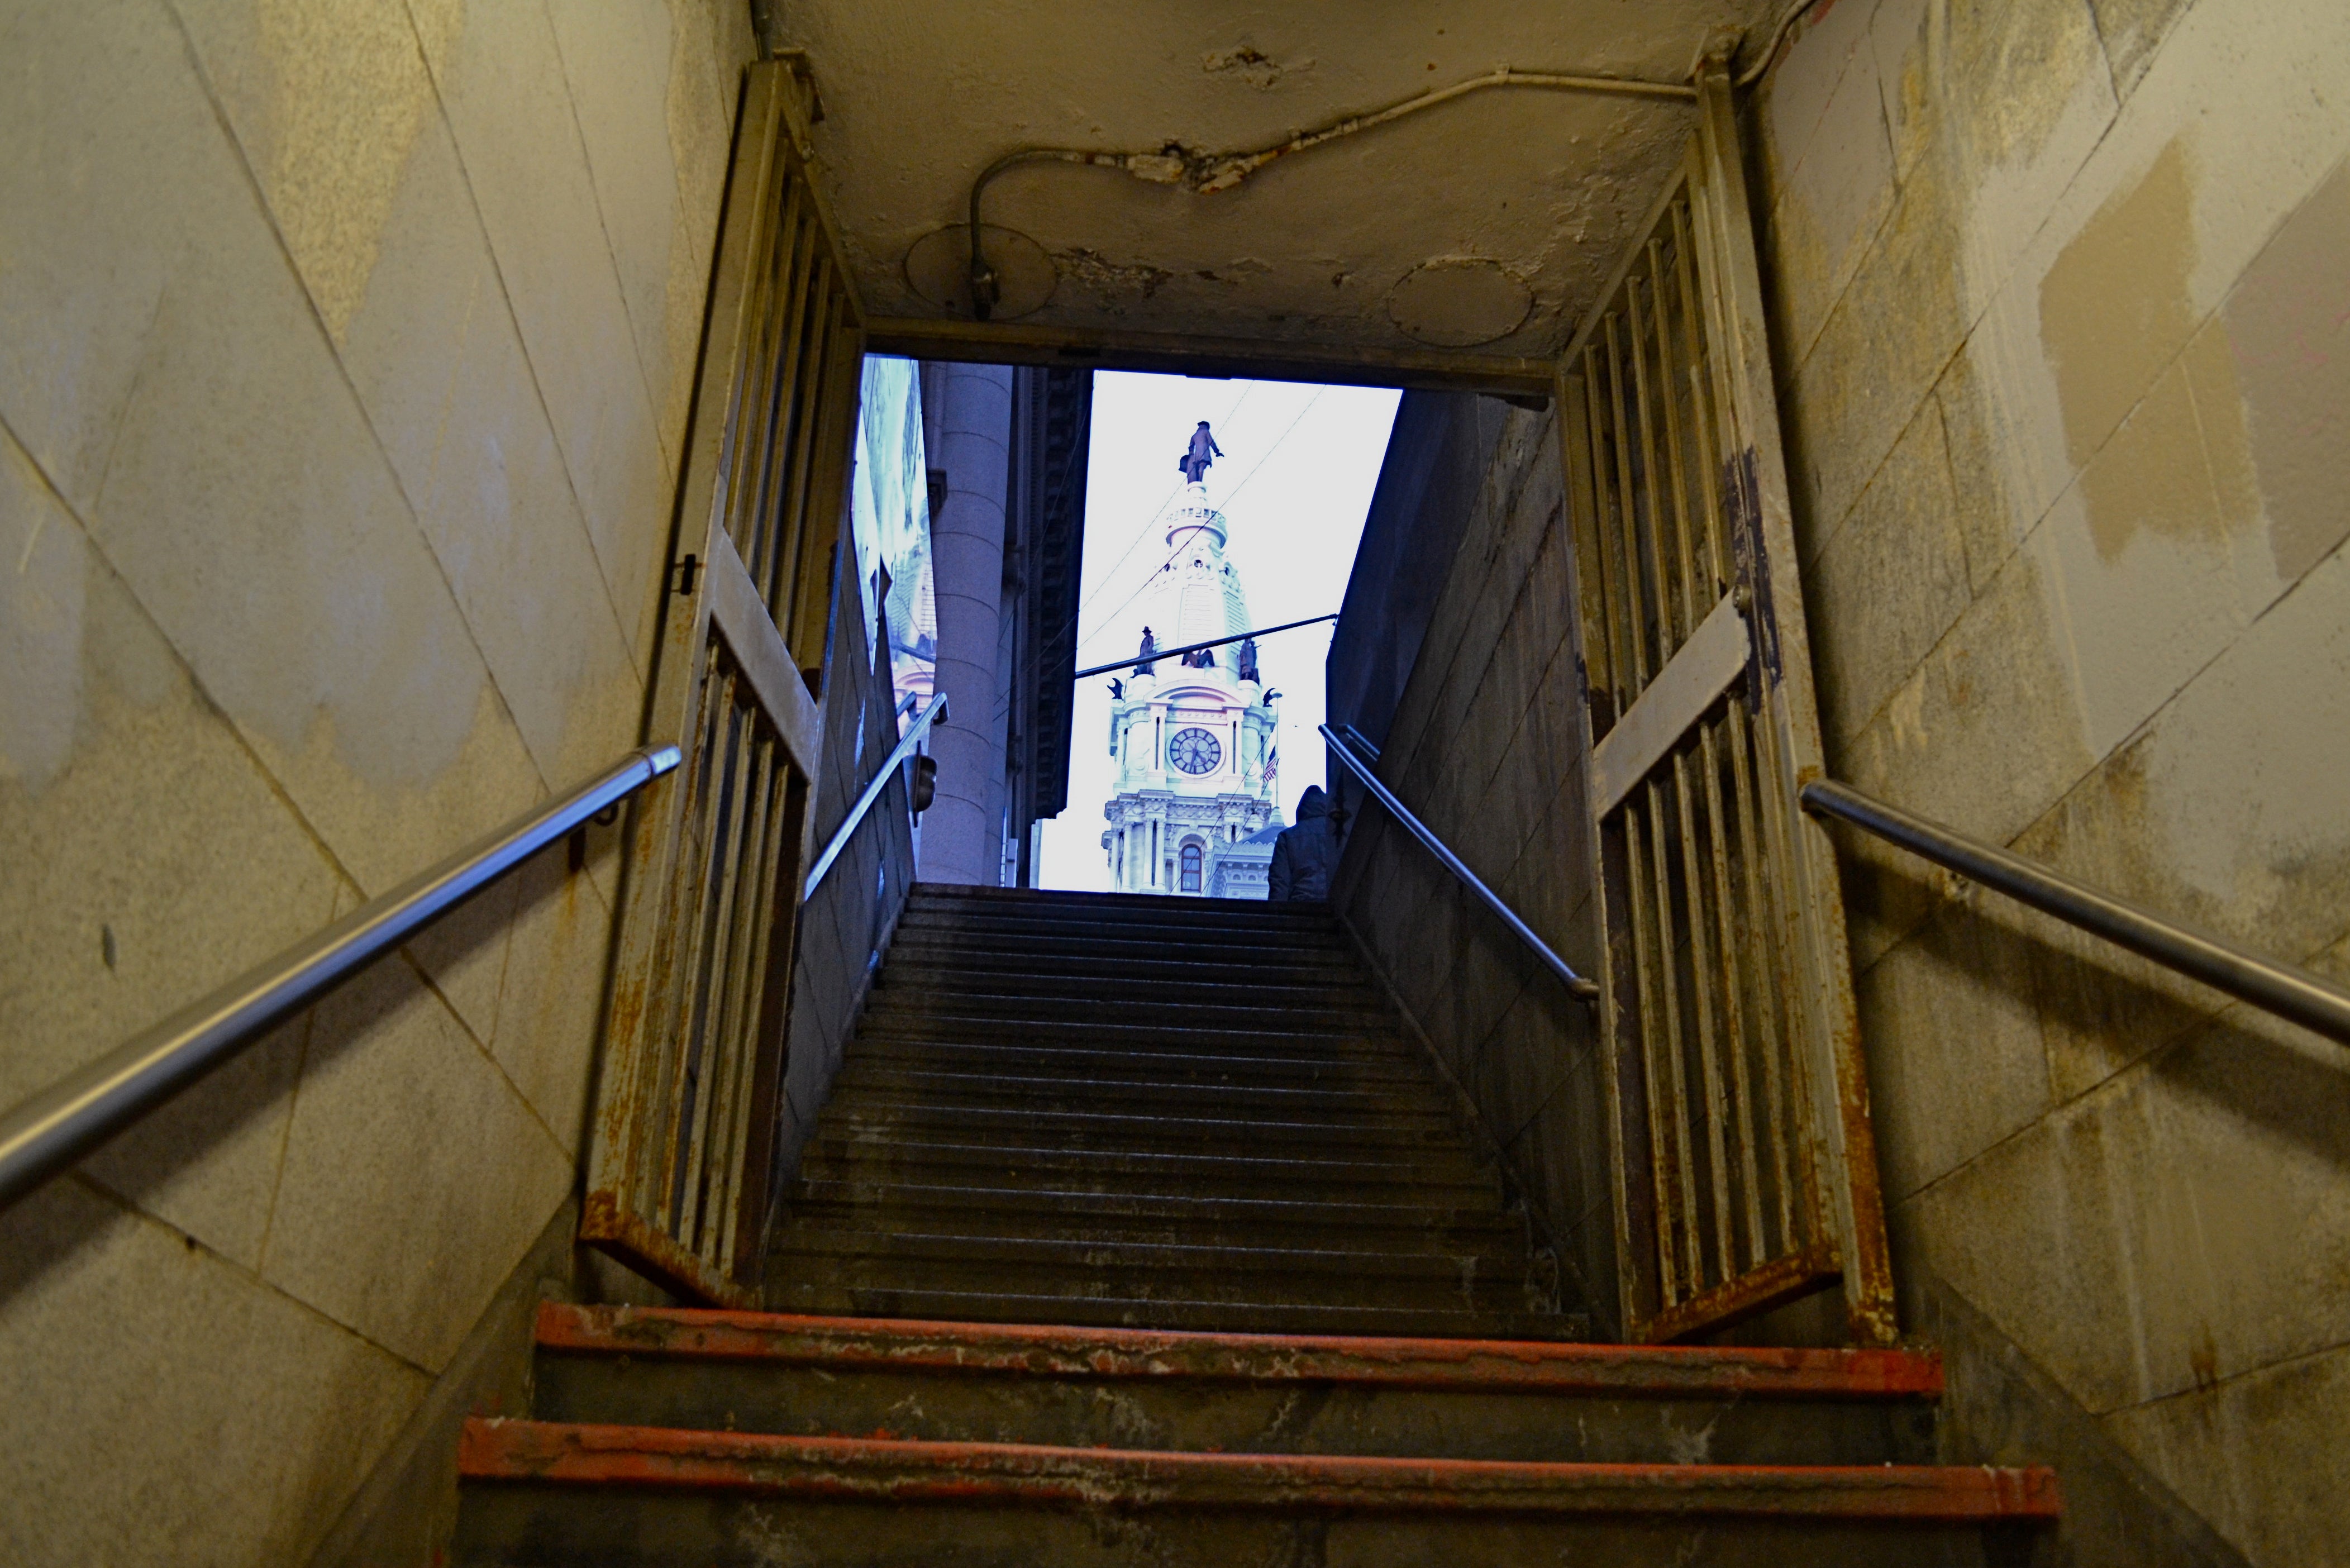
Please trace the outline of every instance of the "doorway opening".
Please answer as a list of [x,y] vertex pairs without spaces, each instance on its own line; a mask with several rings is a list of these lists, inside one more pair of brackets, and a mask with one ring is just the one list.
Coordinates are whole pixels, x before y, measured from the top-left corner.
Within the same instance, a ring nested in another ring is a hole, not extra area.
[[1324,784],[1325,661],[1350,574],[1401,394],[1390,389],[1102,371],[1094,379],[1080,592],[1074,619],[1076,681],[1066,809],[1036,825],[1028,886],[1055,889],[1263,898],[1274,835],[1293,823],[1305,789]]

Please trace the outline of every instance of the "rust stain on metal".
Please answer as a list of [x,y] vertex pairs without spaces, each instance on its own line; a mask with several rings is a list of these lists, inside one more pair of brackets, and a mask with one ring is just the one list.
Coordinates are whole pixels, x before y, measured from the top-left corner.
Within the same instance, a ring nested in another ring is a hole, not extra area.
[[1830,1350],[1774,1347],[1696,1347],[1107,1329],[804,1316],[728,1311],[584,1306],[549,1303],[540,1306],[536,1339],[542,1350],[809,1366],[1115,1379],[1173,1378],[1253,1383],[1311,1382],[1405,1388],[1642,1392],[1669,1397],[1937,1397],[1944,1386],[1939,1353],[1888,1349]]
[[[1643,1337],[1659,1345],[1691,1334],[1731,1325],[1807,1293],[1840,1274],[1833,1244],[1823,1241],[1805,1251],[1767,1262],[1706,1292],[1663,1311],[1642,1325]],[[1897,1351],[1835,1353],[1839,1354],[1905,1354]]]
[[672,1292],[728,1308],[747,1309],[756,1298],[749,1288],[723,1276],[711,1264],[627,1210],[616,1194],[603,1189],[588,1191],[583,1203],[578,1237],[651,1277]]
[[2044,1468],[1877,1466],[1807,1467],[1565,1463],[1314,1455],[1236,1454],[686,1431],[474,1418],[460,1443],[459,1473],[467,1480],[820,1499],[1062,1506],[1359,1509],[1433,1513],[1585,1514],[1834,1519],[1915,1522],[2046,1521],[2062,1514],[2055,1475]]

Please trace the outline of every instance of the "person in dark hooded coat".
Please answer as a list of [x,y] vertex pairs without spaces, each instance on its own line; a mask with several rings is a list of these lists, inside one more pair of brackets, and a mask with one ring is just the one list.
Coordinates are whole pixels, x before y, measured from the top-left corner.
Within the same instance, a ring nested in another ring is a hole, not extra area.
[[1269,870],[1269,900],[1326,900],[1340,853],[1340,821],[1333,813],[1330,800],[1319,786],[1308,786],[1299,802],[1296,825],[1277,835]]

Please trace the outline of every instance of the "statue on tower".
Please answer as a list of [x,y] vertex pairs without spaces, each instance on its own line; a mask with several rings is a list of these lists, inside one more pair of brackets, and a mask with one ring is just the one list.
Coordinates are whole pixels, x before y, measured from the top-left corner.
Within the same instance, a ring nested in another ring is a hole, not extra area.
[[1208,421],[1201,421],[1191,438],[1186,454],[1179,460],[1178,466],[1184,473],[1189,483],[1201,483],[1205,472],[1214,460],[1223,455],[1211,436]]

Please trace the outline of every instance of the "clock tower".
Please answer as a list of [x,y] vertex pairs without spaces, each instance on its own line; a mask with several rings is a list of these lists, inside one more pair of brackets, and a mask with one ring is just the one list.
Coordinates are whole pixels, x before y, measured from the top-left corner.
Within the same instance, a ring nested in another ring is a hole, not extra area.
[[1196,474],[1187,483],[1167,527],[1168,558],[1143,594],[1144,650],[1110,704],[1109,749],[1117,763],[1116,793],[1103,809],[1109,825],[1102,838],[1116,891],[1201,896],[1213,885],[1216,859],[1275,820],[1274,713],[1265,700],[1253,643],[1231,644],[1186,655],[1153,657],[1151,651],[1236,635],[1249,629],[1243,584],[1223,554],[1229,529]]

